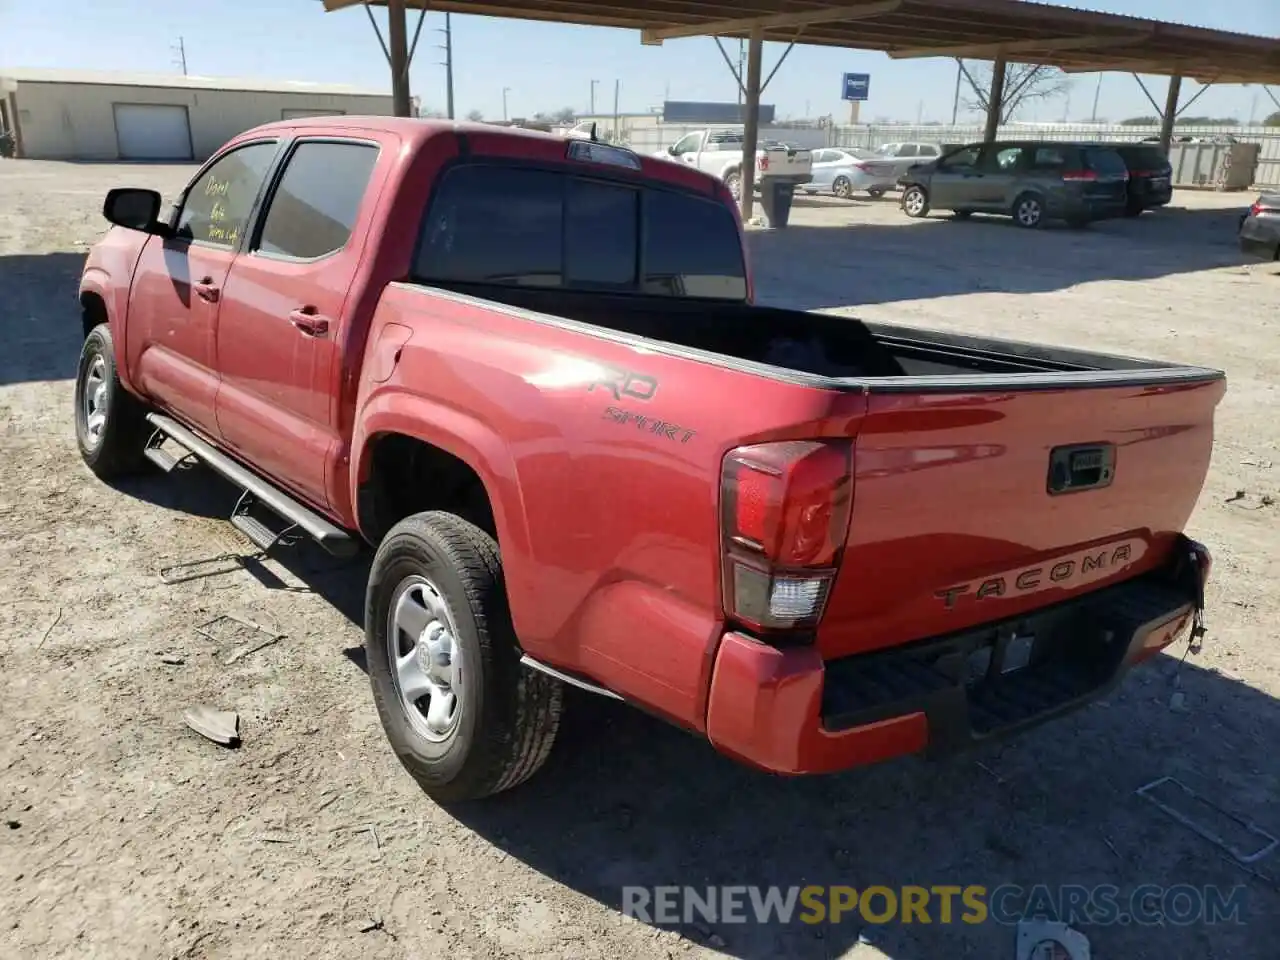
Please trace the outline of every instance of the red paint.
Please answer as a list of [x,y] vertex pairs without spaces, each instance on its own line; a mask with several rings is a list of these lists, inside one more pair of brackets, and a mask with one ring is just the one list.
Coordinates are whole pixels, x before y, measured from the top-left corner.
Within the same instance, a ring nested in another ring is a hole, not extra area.
[[[183,421],[344,527],[360,529],[356,491],[369,470],[369,445],[383,432],[404,433],[447,450],[474,468],[489,496],[498,530],[514,624],[528,654],[582,674],[683,726],[703,732],[722,750],[773,771],[804,772],[837,769],[923,748],[927,737],[923,715],[914,714],[839,733],[824,731],[819,720],[824,660],[931,636],[1026,611],[1161,564],[1196,500],[1211,450],[1212,412],[1225,387],[1220,383],[1153,390],[1128,388],[948,395],[871,394],[823,390],[594,336],[408,283],[421,215],[443,165],[458,156],[460,129],[471,153],[564,164],[564,141],[523,131],[412,120],[336,118],[267,125],[237,139],[347,136],[378,143],[381,153],[347,248],[318,262],[286,261],[113,229],[90,253],[80,291],[106,304],[125,386]],[[815,645],[779,650],[732,631],[723,611],[720,495],[724,455],[733,447],[826,438],[852,443],[853,485],[847,543],[840,546],[834,589]],[[1048,498],[1042,476],[1051,445],[1095,441],[1116,443],[1119,475],[1110,489]],[[723,183],[679,165],[643,157],[636,176],[703,191],[737,212]],[[618,370],[633,371],[662,385],[647,401],[589,388]],[[1131,547],[1125,562],[1054,580],[1054,565],[1122,545]],[[1025,587],[979,597],[980,584],[1001,576]],[[321,336],[298,321],[298,311],[328,324]],[[938,592],[973,583],[949,608]],[[204,280],[219,291],[216,303],[194,289]]]

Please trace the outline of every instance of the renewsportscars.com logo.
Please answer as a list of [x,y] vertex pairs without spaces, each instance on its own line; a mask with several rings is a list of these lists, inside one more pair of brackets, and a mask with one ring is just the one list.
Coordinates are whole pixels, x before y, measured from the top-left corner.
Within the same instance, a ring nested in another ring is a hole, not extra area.
[[849,886],[627,886],[622,888],[622,914],[652,925],[688,924],[698,921],[714,924],[834,924],[855,919],[868,924],[979,924],[991,922],[1009,926],[1034,917],[1052,917],[1069,925],[1177,925],[1243,923],[1246,887],[1238,886],[1227,889],[1186,885],[1162,886],[1151,884],[1124,891],[1113,885],[1015,886],[949,885],[892,887],[877,885],[860,888]]

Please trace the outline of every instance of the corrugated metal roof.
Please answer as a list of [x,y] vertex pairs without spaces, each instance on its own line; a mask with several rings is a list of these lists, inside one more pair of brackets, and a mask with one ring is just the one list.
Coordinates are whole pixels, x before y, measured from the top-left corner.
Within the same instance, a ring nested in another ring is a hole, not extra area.
[[193,76],[168,74],[28,68],[7,68],[0,71],[0,77],[19,82],[80,84],[263,92],[390,97],[389,91],[360,88],[352,85],[285,80]]

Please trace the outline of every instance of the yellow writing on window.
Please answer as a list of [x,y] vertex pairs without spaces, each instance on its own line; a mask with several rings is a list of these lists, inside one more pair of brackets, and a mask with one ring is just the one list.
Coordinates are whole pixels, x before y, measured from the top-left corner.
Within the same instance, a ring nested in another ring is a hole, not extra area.
[[228,197],[231,182],[229,179],[220,181],[215,177],[210,177],[206,185],[204,192],[206,196],[213,197]]

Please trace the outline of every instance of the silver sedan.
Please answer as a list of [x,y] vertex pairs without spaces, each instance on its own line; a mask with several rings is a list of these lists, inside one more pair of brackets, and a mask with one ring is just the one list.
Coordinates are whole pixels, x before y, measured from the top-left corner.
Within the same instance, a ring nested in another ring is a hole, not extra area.
[[812,181],[799,187],[808,194],[830,193],[847,198],[858,192],[865,192],[877,198],[895,187],[897,174],[894,164],[873,151],[860,148],[826,148],[813,152]]

